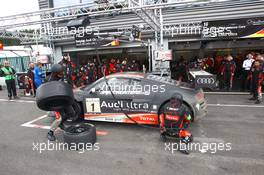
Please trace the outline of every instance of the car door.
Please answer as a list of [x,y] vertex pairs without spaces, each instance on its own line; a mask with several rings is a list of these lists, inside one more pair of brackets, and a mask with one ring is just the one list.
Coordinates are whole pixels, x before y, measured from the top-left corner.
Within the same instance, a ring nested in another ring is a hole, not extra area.
[[153,85],[153,83],[146,81],[144,80],[146,79],[141,79],[131,78],[129,83],[132,88],[133,86],[133,89],[131,105],[133,107],[130,111],[132,118],[136,121],[140,123],[149,124],[157,124],[158,119],[157,118],[157,112],[158,108],[157,105],[153,105],[153,102],[158,99],[154,99],[156,93],[152,91],[158,89],[158,85]]
[[[116,121],[119,119],[118,118],[116,114],[119,114],[123,112],[121,111],[129,112],[129,105],[132,99],[131,100],[131,95],[130,93],[125,91],[129,84],[129,79],[127,78],[116,78],[114,77],[107,80],[108,84],[108,86],[104,80],[103,80],[90,89],[88,93],[89,94],[84,100],[85,112],[85,116],[87,116],[91,118],[95,118],[95,116],[98,120],[109,121]],[[109,88],[110,86],[111,90],[110,92]],[[114,96],[112,94],[113,92]],[[122,110],[121,109],[122,106]]]

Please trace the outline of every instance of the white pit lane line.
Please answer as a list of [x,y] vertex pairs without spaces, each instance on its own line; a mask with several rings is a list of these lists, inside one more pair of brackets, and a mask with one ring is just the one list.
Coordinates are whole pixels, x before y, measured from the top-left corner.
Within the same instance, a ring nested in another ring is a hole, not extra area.
[[264,106],[262,105],[249,105],[235,104],[207,104],[208,107],[235,107],[250,108],[264,108]]
[[15,100],[1,99],[0,98],[0,102],[11,102],[24,103],[35,103],[35,101],[31,100],[19,100],[21,99]]
[[35,128],[48,129],[46,130],[50,129],[50,126],[39,125],[37,124],[32,124],[35,122],[43,119],[47,117],[47,115],[43,115],[43,116],[38,117],[35,119],[25,123],[20,126]]

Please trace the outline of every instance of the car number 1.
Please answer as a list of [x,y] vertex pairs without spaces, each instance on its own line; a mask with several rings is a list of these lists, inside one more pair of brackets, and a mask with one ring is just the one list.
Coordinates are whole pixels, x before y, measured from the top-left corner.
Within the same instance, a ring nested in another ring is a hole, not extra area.
[[86,108],[87,112],[100,113],[101,113],[100,100],[99,98],[86,98]]

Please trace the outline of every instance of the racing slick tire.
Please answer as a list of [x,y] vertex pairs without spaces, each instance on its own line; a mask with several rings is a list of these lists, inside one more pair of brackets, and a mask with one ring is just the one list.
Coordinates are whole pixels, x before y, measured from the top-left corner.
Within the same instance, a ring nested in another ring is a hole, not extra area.
[[74,97],[72,87],[68,84],[64,82],[60,81],[53,81],[42,84],[37,90],[36,97],[37,106],[41,109],[45,111],[55,111],[60,110],[68,106],[72,105],[74,101]]
[[[74,145],[72,144],[79,145],[81,144],[84,145],[88,143],[88,144],[92,144],[92,145],[96,143],[96,129],[94,125],[87,123],[80,123],[82,124],[73,125],[65,129],[63,134],[64,140],[64,142],[68,144],[69,145]],[[81,149],[83,148],[78,147]]]

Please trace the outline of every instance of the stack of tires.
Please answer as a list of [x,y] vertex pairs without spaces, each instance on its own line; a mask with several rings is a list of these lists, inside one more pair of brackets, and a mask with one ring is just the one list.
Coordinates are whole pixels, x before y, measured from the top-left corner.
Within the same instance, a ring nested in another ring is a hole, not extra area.
[[[41,85],[37,90],[36,97],[37,106],[42,110],[47,111],[63,111],[63,109],[68,108],[72,106],[76,106],[73,92],[72,87],[68,84],[64,82],[60,81],[52,81]],[[68,123],[68,127],[63,127],[64,131],[64,141],[69,144],[77,144],[81,143],[85,144],[87,143],[94,144],[96,141],[96,129],[94,125],[81,122],[83,123]]]

